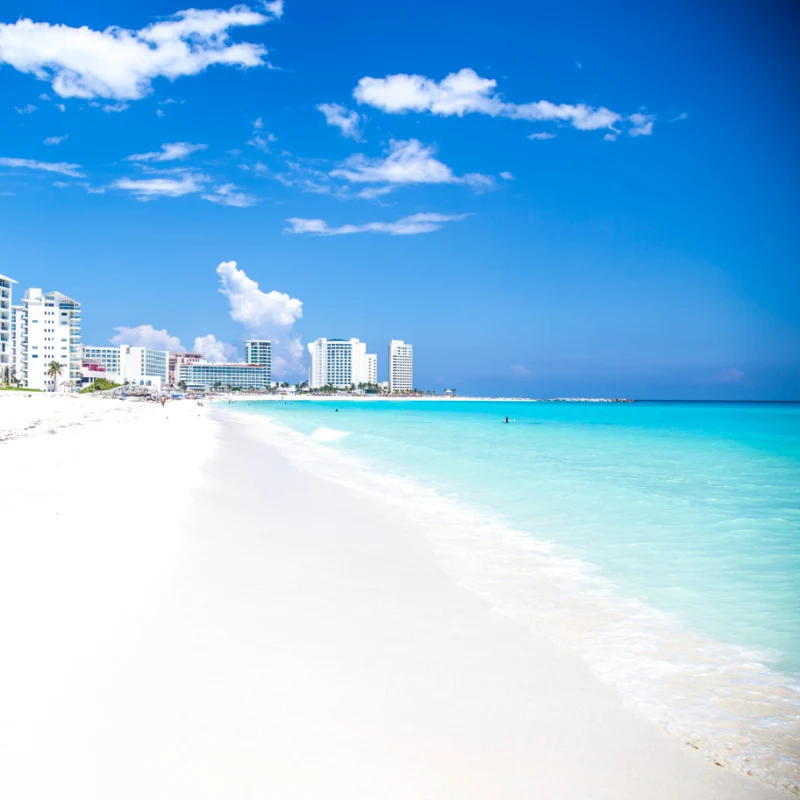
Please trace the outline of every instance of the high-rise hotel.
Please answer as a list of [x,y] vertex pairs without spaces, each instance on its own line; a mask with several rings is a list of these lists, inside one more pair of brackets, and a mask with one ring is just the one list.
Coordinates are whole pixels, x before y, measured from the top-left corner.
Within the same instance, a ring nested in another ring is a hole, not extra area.
[[0,383],[10,381],[13,364],[12,310],[12,291],[13,285],[16,281],[0,273]]
[[412,345],[400,340],[391,340],[389,344],[388,358],[389,362],[389,375],[388,379],[390,392],[409,391],[413,388],[413,352]]
[[366,353],[366,344],[353,337],[349,340],[320,338],[308,344],[309,356],[309,388],[318,389],[329,385],[338,388],[348,388],[368,383],[373,384],[377,383],[377,355]]
[[[67,385],[76,386],[80,383],[82,358],[81,337],[81,304],[60,292],[43,293],[41,289],[31,288],[24,293],[21,305],[11,307],[12,368],[17,381],[26,388],[53,391]],[[48,374],[50,365],[53,361],[60,365],[62,371],[57,375]]]

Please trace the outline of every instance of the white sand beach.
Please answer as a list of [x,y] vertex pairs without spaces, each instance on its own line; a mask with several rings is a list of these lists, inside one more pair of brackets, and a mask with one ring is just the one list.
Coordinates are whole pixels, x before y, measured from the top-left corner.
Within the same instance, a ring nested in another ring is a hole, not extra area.
[[0,797],[12,800],[45,799],[116,800],[354,798],[634,800],[758,800],[789,795],[712,762],[636,714],[574,654],[546,641],[456,583],[443,569],[422,529],[380,500],[300,471],[240,417],[184,401],[158,404],[0,392],[0,678]]

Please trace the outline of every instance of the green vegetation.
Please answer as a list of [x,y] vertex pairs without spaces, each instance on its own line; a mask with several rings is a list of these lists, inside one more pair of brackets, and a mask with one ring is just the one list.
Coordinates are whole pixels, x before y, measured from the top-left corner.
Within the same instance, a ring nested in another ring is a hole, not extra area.
[[17,387],[9,386],[0,386],[0,391],[9,391],[32,392],[39,392],[43,391],[39,389],[31,389],[23,387],[15,386]]
[[97,391],[104,391],[110,389],[117,388],[123,384],[118,384],[104,378],[98,378],[91,384],[78,391],[82,394],[93,393]]

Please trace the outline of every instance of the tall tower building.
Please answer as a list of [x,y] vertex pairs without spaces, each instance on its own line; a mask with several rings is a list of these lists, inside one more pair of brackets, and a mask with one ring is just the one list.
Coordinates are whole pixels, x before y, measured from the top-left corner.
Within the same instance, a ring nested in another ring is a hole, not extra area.
[[[26,388],[54,391],[68,383],[76,386],[80,383],[82,358],[81,335],[81,314],[80,303],[59,292],[42,293],[41,289],[26,289],[21,306],[12,309],[14,334],[14,357],[17,368],[17,377]],[[47,375],[49,364],[55,361],[61,365],[61,375],[51,376]]]
[[0,383],[9,382],[14,367],[13,360],[12,317],[12,287],[16,281],[0,273]]
[[271,341],[267,340],[245,340],[245,362],[248,364],[255,364],[269,368],[271,376]]
[[401,340],[391,340],[389,344],[388,358],[389,362],[389,392],[408,391],[413,388],[413,349],[411,344],[407,344]]
[[309,387],[313,389],[331,385],[338,388],[345,388],[367,382],[368,357],[366,353],[366,344],[355,338],[349,340],[320,338],[308,345],[310,358],[309,369]]
[[363,383],[374,385],[377,385],[377,354],[365,354],[364,369],[362,379]]

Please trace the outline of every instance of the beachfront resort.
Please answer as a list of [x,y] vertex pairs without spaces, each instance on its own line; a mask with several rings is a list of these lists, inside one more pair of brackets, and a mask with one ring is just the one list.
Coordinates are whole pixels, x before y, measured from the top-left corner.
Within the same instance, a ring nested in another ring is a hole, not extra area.
[[105,387],[135,384],[159,392],[170,389],[197,392],[216,390],[297,393],[327,393],[341,391],[358,393],[403,395],[413,392],[413,346],[401,340],[391,339],[387,349],[387,380],[378,382],[378,354],[367,352],[367,344],[357,339],[319,338],[308,344],[308,379],[295,384],[273,380],[272,341],[253,337],[244,342],[245,360],[227,362],[209,361],[200,353],[160,350],[136,344],[82,345],[81,303],[57,291],[44,293],[38,288],[26,289],[19,304],[13,304],[14,279],[0,274],[0,384],[41,391],[76,392],[89,389],[95,385]]

